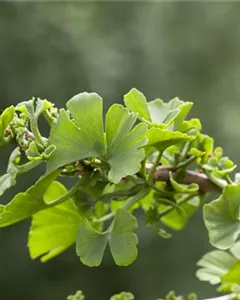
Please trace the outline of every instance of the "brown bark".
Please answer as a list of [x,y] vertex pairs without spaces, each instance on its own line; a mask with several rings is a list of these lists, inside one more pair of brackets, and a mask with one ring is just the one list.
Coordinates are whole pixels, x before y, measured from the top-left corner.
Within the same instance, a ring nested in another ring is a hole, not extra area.
[[[210,180],[205,174],[198,171],[188,170],[187,169],[185,177],[183,179],[183,183],[186,184],[196,183],[199,187],[199,191],[202,193],[211,192],[221,193],[222,191],[221,189],[212,182]],[[176,171],[172,168],[162,166],[158,166],[153,176],[153,180],[156,181],[167,181],[169,180],[170,172],[172,172],[173,176]],[[150,168],[147,167],[147,172]]]

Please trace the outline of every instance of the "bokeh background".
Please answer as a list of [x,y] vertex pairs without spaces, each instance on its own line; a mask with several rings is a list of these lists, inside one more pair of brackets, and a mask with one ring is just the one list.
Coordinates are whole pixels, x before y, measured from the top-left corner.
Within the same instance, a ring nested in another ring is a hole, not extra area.
[[[176,96],[195,103],[192,115],[201,119],[204,131],[215,138],[216,144],[224,146],[225,153],[239,164],[240,136],[240,3],[230,1],[217,3],[199,2],[195,3],[171,2],[148,3],[140,2],[48,2],[39,3],[21,2],[0,2],[0,107],[4,108],[35,96],[46,98],[61,107],[75,94],[84,91],[96,91],[104,98],[104,104],[107,108],[113,102],[121,102],[125,93],[132,87],[136,87],[145,93],[148,99],[159,97],[168,100]],[[196,261],[210,248],[206,231],[203,225],[201,212],[199,212],[182,232],[175,232],[171,240],[163,240],[140,222],[138,233],[140,240],[138,260],[128,268],[120,268],[115,266],[110,256],[106,256],[100,268],[87,268],[79,262],[73,247],[55,259],[45,264],[30,260],[27,247],[27,232],[30,222],[26,221],[8,228],[0,229],[0,299],[17,300],[60,300],[79,289],[83,289],[89,300],[108,300],[111,294],[126,290],[134,292],[137,300],[153,300],[174,289],[179,293],[197,292],[201,298],[215,296],[215,290],[206,283],[199,282],[195,277]],[[30,185],[42,170],[38,168],[37,172],[21,178],[17,186],[0,199],[2,204],[8,202],[16,191],[23,190]],[[4,173],[10,148],[1,150],[0,172]]]

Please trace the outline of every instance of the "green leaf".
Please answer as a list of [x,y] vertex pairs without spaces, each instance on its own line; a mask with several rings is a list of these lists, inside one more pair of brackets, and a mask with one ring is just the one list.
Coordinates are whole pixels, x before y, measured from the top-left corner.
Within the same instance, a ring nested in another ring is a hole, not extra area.
[[[103,126],[102,115],[103,111],[102,98],[98,94],[94,93],[82,93],[75,96],[67,102],[67,107],[73,117],[73,119],[76,123],[80,133],[77,139],[85,141],[85,153],[91,149],[98,155],[104,156],[105,149],[104,148]],[[87,157],[95,155],[89,154]],[[79,150],[84,146],[82,144]]]
[[233,256],[227,252],[219,250],[215,250],[206,254],[202,257],[200,261],[198,261],[197,265],[202,268],[199,269],[196,274],[199,280],[203,281],[207,281],[211,284],[217,284],[221,282],[221,276],[227,273],[230,268],[232,267],[235,262],[235,260]]
[[37,119],[42,113],[48,109],[52,108],[54,105],[54,104],[46,100],[47,99],[42,100],[39,98],[37,98],[36,102],[35,115]]
[[130,111],[137,112],[140,119],[144,121],[151,122],[153,126],[159,126],[163,128],[167,128],[171,126],[171,129],[178,130],[192,107],[193,103],[187,102],[182,101],[177,98],[172,99],[167,103],[160,99],[156,99],[147,103],[145,96],[141,92],[136,89],[132,89],[129,93],[124,96],[124,100],[125,104],[129,109]]
[[237,241],[230,249],[230,251],[234,257],[237,257],[235,258],[240,259],[240,241]]
[[107,245],[108,239],[108,232],[104,232],[104,233],[99,232],[92,227],[88,220],[85,220],[80,226],[77,233],[76,244],[76,251],[78,256],[79,256],[82,263],[90,267],[95,267],[100,265],[102,260],[105,249]]
[[234,244],[238,237],[240,233],[240,218],[239,214],[240,202],[240,184],[235,185],[230,185],[225,187],[221,196],[217,199],[208,204],[204,205],[203,213],[204,217],[204,221],[209,233],[210,243],[215,247],[221,249],[226,249],[230,248]]
[[[192,215],[197,211],[203,200],[204,196],[194,196],[186,202],[181,204],[180,207],[184,210],[185,214],[179,214],[179,212],[175,209],[174,209],[166,215],[161,218],[162,223],[170,228],[174,230],[182,230],[187,224]],[[167,206],[160,206],[158,210],[160,214],[166,207]]]
[[142,120],[144,120],[151,121],[150,114],[148,108],[146,99],[143,93],[142,93],[135,88],[133,88],[125,95],[124,96],[124,102],[125,104],[131,112],[132,111],[138,113],[138,117]]
[[102,107],[102,101],[101,97],[94,93],[91,94],[83,93],[72,98],[67,104],[67,106],[73,118],[72,120],[64,109],[60,110],[58,121],[52,127],[49,143],[55,145],[56,149],[48,161],[48,173],[60,167],[78,160],[89,158],[97,158],[108,164],[110,168],[108,175],[110,181],[117,183],[125,176],[135,174],[140,168],[140,163],[145,156],[144,149],[139,149],[147,143],[145,136],[148,127],[143,122],[133,128],[137,116],[122,106],[115,104],[108,111],[106,117],[106,133],[103,132]]
[[10,139],[5,137],[5,133],[8,126],[11,122],[13,120],[14,114],[14,106],[9,106],[11,107],[6,108],[0,116],[0,147],[5,145],[6,144],[10,141]]
[[104,252],[108,242],[110,247],[111,252],[116,264],[120,266],[126,266],[132,263],[136,259],[137,255],[137,250],[136,246],[138,242],[137,235],[132,231],[135,231],[137,227],[137,222],[136,218],[126,211],[122,209],[118,209],[116,212],[115,219],[111,224],[108,230],[104,232],[100,232],[94,229],[87,219],[80,225],[77,233],[76,246],[76,251],[82,263],[92,267],[95,266],[99,266],[102,260]]
[[20,158],[20,151],[19,147],[18,147],[14,149],[10,156],[8,164],[7,173],[0,177],[0,196],[8,189],[16,184],[16,177],[18,173],[17,163],[19,162]]
[[107,151],[106,158],[107,156],[107,161],[111,166],[109,174],[109,180],[115,183],[118,183],[122,177],[135,174],[140,168],[140,163],[144,158],[145,154],[143,149],[140,149],[140,147],[144,146],[147,142],[145,135],[147,131],[147,127],[145,124],[141,123],[136,126],[132,129],[133,126],[136,121],[136,116],[120,105],[115,104],[109,108],[106,117],[106,131]]
[[225,283],[240,283],[240,259],[233,264],[228,272],[222,276],[221,277],[222,281]]
[[29,119],[33,118],[38,119],[41,114],[48,109],[52,108],[54,105],[54,104],[46,100],[47,99],[41,100],[40,98],[34,99],[36,98],[32,98],[31,100],[21,102],[16,106],[16,110],[21,112],[27,115]]
[[132,263],[136,259],[137,255],[137,249],[136,245],[138,244],[138,240],[137,236],[134,232],[137,228],[138,224],[137,223],[137,219],[128,212],[122,209],[118,209],[112,226],[111,233],[109,236],[109,241],[110,249],[116,264],[120,266],[126,266]]
[[[41,261],[45,262],[63,252],[75,242],[77,232],[79,225],[83,221],[83,217],[79,214],[71,197],[70,199],[52,208],[48,208],[33,215],[31,226],[29,233],[28,245],[31,258],[34,259],[42,255]],[[65,187],[61,183],[54,181],[46,190],[43,196],[45,202],[52,201],[64,195],[67,191]]]
[[122,292],[119,294],[115,295],[110,298],[110,300],[134,300],[135,298],[133,294],[128,292]]
[[9,138],[5,137],[5,133],[8,126],[12,121],[14,116],[14,106],[9,106],[11,107],[6,108],[0,116],[0,147],[4,146],[5,145],[9,142],[11,138]]
[[166,103],[165,103],[160,99],[156,99],[148,103],[148,107],[151,117],[152,122],[158,124],[165,124],[165,128],[170,128],[174,130],[178,130],[184,120],[189,112],[193,104],[192,102],[186,102],[182,101],[177,98],[175,98]]
[[171,146],[176,144],[180,142],[184,142],[193,140],[195,136],[190,136],[186,134],[177,131],[175,132],[155,127],[153,127],[148,130],[147,134],[148,142],[147,147],[152,146],[156,147],[159,151],[162,151]]
[[186,133],[193,132],[194,129],[196,133],[201,131],[202,127],[201,121],[200,120],[196,118],[193,118],[189,120],[184,120],[181,125],[179,129],[179,131]]
[[0,216],[0,227],[8,226],[24,219],[32,215],[38,211],[46,208],[47,204],[43,200],[43,196],[48,187],[55,179],[59,174],[58,170],[43,176],[37,181],[35,185],[31,186],[26,192],[22,192],[18,194],[5,206],[3,211]]
[[1,195],[8,189],[16,184],[16,182],[15,177],[14,177],[10,174],[7,173],[3,175],[0,178],[0,195]]
[[197,192],[199,188],[197,184],[193,183],[188,185],[184,184],[180,184],[174,180],[172,173],[170,173],[170,181],[172,185],[172,186],[176,192],[181,193],[193,194]]
[[49,159],[49,158],[52,154],[55,151],[56,147],[55,145],[49,145],[47,148],[46,147],[42,153],[40,153],[38,148],[35,142],[36,141],[32,141],[29,145],[29,146],[26,152],[27,158],[30,160],[38,161],[45,160]]

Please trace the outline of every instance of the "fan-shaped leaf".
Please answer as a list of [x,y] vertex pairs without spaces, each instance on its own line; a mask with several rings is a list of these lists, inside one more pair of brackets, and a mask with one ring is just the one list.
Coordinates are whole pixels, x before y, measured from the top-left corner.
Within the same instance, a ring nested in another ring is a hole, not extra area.
[[110,235],[109,236],[109,241],[110,249],[116,264],[122,266],[126,266],[132,263],[136,259],[137,255],[137,250],[136,246],[138,243],[138,239],[135,233],[133,233],[137,228],[137,219],[128,212],[122,209],[118,209],[116,212],[115,220],[114,220]]
[[37,181],[35,185],[31,186],[26,192],[19,193],[12,199],[10,203],[5,206],[3,211],[0,216],[0,227],[8,226],[22,220],[47,207],[47,204],[43,200],[43,196],[48,187],[55,179],[58,176],[59,172],[58,170],[42,177]]
[[80,256],[80,260],[85,264],[89,266],[97,266],[101,263],[103,256],[104,252],[108,242],[109,242],[111,252],[116,264],[122,266],[126,266],[132,263],[136,259],[137,255],[137,250],[136,246],[138,242],[138,239],[135,233],[133,233],[137,227],[137,222],[136,218],[126,211],[122,209],[118,209],[116,212],[115,218],[108,230],[104,232],[100,232],[94,229],[91,225],[88,220],[84,221],[80,226],[77,234],[76,247],[76,251],[78,256]]
[[225,187],[223,193],[219,198],[204,206],[204,218],[205,224],[209,232],[210,243],[215,247],[222,249],[227,249],[231,247],[237,239],[240,233],[240,218],[239,214],[240,202],[240,184],[235,185],[230,185]]
[[[31,226],[29,233],[28,245],[31,258],[34,259],[42,255],[41,261],[44,262],[56,256],[65,250],[75,242],[77,230],[80,224],[83,220],[83,217],[78,212],[71,197],[70,199],[52,208],[48,208],[33,215]],[[64,195],[67,191],[65,187],[61,183],[54,181],[47,189],[44,195],[45,202],[54,200]]]
[[84,264],[91,267],[98,266],[100,265],[102,260],[105,249],[107,245],[108,239],[108,232],[106,232],[102,233],[94,229],[91,225],[88,220],[85,220],[80,226],[77,233],[76,246],[76,250],[77,254],[82,262]]
[[75,96],[66,104],[73,118],[72,120],[65,110],[60,110],[59,118],[53,126],[50,136],[49,143],[55,145],[56,149],[48,161],[48,172],[64,165],[78,160],[95,157],[109,164],[110,170],[108,175],[110,181],[117,183],[125,176],[135,174],[140,168],[140,163],[144,157],[144,149],[139,149],[147,143],[145,136],[147,129],[146,124],[139,124],[133,128],[136,119],[136,115],[130,112],[122,106],[117,104],[113,105],[108,111],[106,117],[106,134],[103,130],[102,109],[102,101],[101,97],[94,93],[84,93]]
[[221,282],[221,276],[227,273],[230,268],[232,267],[235,262],[235,260],[233,256],[227,252],[219,250],[214,250],[204,255],[201,259],[197,264],[201,268],[197,271],[196,275],[198,279],[203,281],[207,281],[214,285],[215,284],[217,284]]
[[159,151],[162,151],[171,146],[176,144],[180,142],[190,141],[194,139],[194,136],[190,136],[186,134],[180,132],[176,132],[156,127],[153,127],[148,130],[147,134],[148,142],[147,147],[152,146],[156,147]]
[[138,113],[140,119],[144,121],[144,120],[152,122],[153,126],[159,126],[163,128],[169,128],[171,125],[171,129],[178,130],[189,112],[193,104],[192,102],[186,102],[182,101],[177,98],[172,99],[167,103],[160,99],[156,99],[147,103],[145,96],[141,92],[134,88],[129,93],[124,96],[124,100],[125,104],[130,110]]

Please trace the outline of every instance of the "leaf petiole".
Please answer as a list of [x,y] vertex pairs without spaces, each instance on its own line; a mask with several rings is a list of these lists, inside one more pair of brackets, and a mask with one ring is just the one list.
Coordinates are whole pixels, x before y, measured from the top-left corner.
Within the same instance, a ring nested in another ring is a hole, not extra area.
[[17,166],[18,172],[20,174],[21,174],[25,173],[38,166],[42,161],[30,161],[24,164],[20,165]]
[[[181,201],[178,201],[177,205],[179,206],[184,203],[188,201],[193,197],[197,195],[190,194],[192,195],[188,195],[184,197],[181,197],[183,198],[179,200]],[[160,213],[159,214],[159,218],[161,218],[171,212],[171,211],[175,209],[176,208],[172,206],[170,207],[169,207],[164,210]]]
[[[145,197],[149,192],[150,189],[148,188],[143,188],[140,192],[133,196],[129,198],[125,204],[121,207],[121,209],[128,210],[130,208],[137,202],[141,199]],[[104,222],[111,219],[115,217],[116,211],[114,211],[100,218],[96,218],[92,221],[99,223]]]
[[187,159],[184,161],[183,161],[177,165],[175,169],[184,168],[185,168],[193,162],[195,161],[196,157],[197,156],[193,155],[191,156]]
[[158,167],[163,152],[161,151],[160,151],[157,156],[152,167],[149,172],[147,176],[146,181],[148,185],[151,185],[153,180],[152,179],[157,167]]
[[82,188],[86,186],[89,182],[91,178],[91,175],[87,174],[86,175],[79,178],[77,182],[69,191],[62,196],[50,202],[46,202],[47,206],[49,207],[53,207],[57,205],[62,203],[67,200],[76,193],[78,189],[82,187]]

